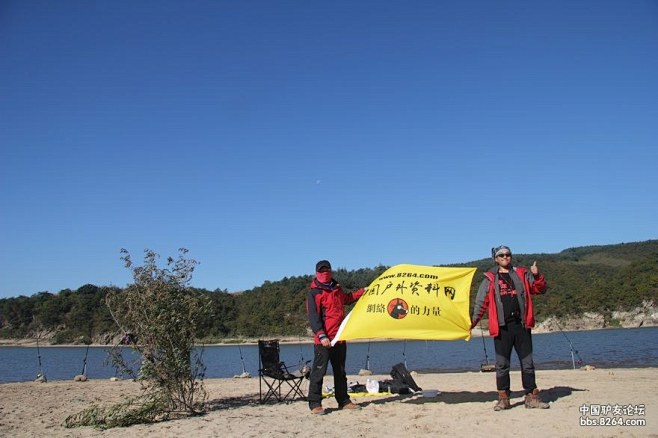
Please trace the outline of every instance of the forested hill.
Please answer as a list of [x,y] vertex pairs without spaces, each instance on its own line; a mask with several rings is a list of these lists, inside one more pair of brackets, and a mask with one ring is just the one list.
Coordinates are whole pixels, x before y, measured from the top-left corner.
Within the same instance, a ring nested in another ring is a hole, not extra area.
[[[658,301],[658,239],[641,242],[571,248],[556,254],[514,254],[514,264],[529,266],[536,260],[549,283],[549,292],[533,300],[538,323],[553,317],[561,319],[577,319],[584,315],[596,314],[601,316],[603,326],[620,325],[614,314],[619,311],[627,311],[639,308],[652,309],[653,315]],[[51,343],[76,343],[81,342],[112,343],[120,336],[105,305],[104,296],[113,288],[86,284],[75,291],[67,289],[56,293],[40,292],[28,297],[24,296],[0,299],[0,338],[13,339],[44,337]],[[201,322],[209,342],[231,339],[249,339],[264,336],[296,337],[309,335],[305,307],[305,296],[312,277],[308,275],[267,282],[251,290],[235,293],[218,290],[192,289],[196,293],[209,295],[215,315]],[[380,266],[349,271],[340,268],[334,275],[347,291],[366,286],[381,274],[387,267]],[[454,265],[478,267],[471,290],[471,304],[482,277],[481,273],[493,266],[490,258]]]

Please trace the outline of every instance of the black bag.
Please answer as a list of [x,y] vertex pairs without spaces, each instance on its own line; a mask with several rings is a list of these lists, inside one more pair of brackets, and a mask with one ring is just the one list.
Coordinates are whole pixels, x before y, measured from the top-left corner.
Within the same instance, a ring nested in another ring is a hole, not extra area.
[[400,380],[392,380],[388,379],[388,380],[379,381],[380,392],[388,392],[394,394],[408,394],[412,392],[409,387]]
[[391,392],[391,390],[392,380],[381,380],[377,383],[379,383],[379,386],[380,392]]
[[357,382],[358,383],[353,384],[348,388],[348,392],[355,393],[367,392],[367,390],[366,385],[361,384]]
[[393,366],[390,374],[394,381],[400,382],[403,385],[405,385],[409,388],[414,391],[423,391],[416,383],[410,373],[405,367],[404,363],[400,363]]

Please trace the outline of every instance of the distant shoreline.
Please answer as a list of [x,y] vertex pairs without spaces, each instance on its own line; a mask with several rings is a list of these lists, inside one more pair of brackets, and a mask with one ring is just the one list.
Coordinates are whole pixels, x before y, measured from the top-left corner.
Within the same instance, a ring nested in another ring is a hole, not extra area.
[[[538,327],[533,330],[533,334],[540,334],[553,333],[562,331],[568,333],[575,332],[601,330],[618,329],[651,328],[656,326],[652,325],[644,325],[640,327],[598,327],[575,329],[553,330],[549,330]],[[33,338],[26,339],[0,339],[0,348],[5,347],[37,347],[37,339]],[[211,343],[198,343],[199,346],[252,346],[258,344],[258,339],[249,338],[244,340],[232,339],[225,342]],[[289,337],[265,336],[260,339],[278,339],[281,344],[313,344],[313,338],[309,337]],[[88,344],[53,344],[39,340],[38,348],[63,347],[86,347]],[[399,341],[403,339],[387,338],[374,338],[370,339],[357,339],[348,341],[352,343],[383,342]],[[483,336],[488,336],[488,329],[481,330],[477,328],[471,332],[472,338],[479,338]],[[99,347],[106,348],[116,346],[112,344],[105,344],[91,343],[88,347],[99,348]]]

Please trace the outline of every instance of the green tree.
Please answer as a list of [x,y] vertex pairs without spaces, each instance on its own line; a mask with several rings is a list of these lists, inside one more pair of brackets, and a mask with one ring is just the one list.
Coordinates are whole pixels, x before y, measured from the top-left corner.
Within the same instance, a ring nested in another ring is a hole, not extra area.
[[[206,296],[188,288],[197,261],[186,258],[187,250],[180,248],[178,259],[168,258],[166,269],[157,266],[158,254],[150,250],[145,250],[144,265],[134,267],[130,255],[126,250],[122,250],[122,258],[126,267],[132,271],[134,282],[124,290],[110,290],[106,297],[107,305],[114,320],[123,332],[132,334],[137,341],[131,345],[140,353],[139,378],[143,385],[144,392],[140,398],[106,409],[100,409],[95,406],[67,419],[66,426],[89,425],[112,427],[169,418],[172,413],[197,414],[202,412],[206,396],[203,384],[203,365],[195,347],[199,322],[205,318],[210,310],[210,303]],[[132,364],[121,353],[124,349],[114,348],[113,362],[123,371],[132,369]]]

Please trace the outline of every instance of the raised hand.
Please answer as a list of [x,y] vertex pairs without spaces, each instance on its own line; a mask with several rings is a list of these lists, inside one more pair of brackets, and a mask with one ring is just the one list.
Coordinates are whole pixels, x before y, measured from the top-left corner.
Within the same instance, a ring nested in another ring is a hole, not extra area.
[[537,274],[538,276],[539,272],[537,265],[537,263],[535,260],[533,264],[530,268],[532,274],[536,276]]

